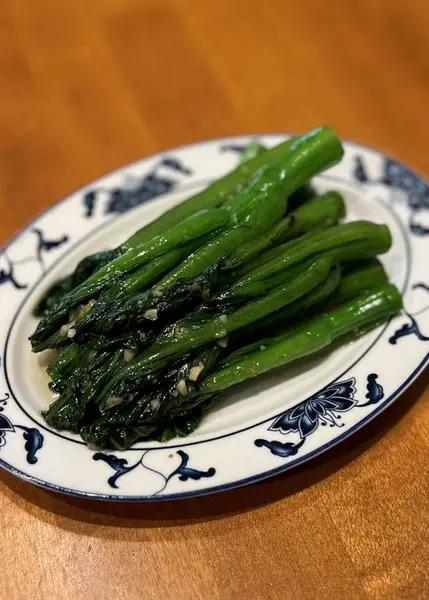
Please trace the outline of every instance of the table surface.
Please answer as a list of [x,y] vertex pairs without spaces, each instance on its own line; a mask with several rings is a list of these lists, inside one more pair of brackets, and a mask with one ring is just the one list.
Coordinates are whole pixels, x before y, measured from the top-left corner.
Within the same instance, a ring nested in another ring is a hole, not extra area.
[[[63,195],[115,167],[161,149],[209,137],[259,131],[302,131],[322,123],[332,124],[341,136],[379,147],[429,175],[429,45],[427,0],[362,0],[358,2],[222,0],[9,0],[0,3],[0,239],[4,242],[18,227]],[[0,597],[10,599],[170,599],[362,599],[428,598],[429,594],[429,492],[428,477],[429,435],[428,376],[424,374],[400,400],[361,432],[307,466],[252,487],[198,499],[146,505],[119,505],[67,498],[31,486],[2,471],[0,475],[1,572]]]

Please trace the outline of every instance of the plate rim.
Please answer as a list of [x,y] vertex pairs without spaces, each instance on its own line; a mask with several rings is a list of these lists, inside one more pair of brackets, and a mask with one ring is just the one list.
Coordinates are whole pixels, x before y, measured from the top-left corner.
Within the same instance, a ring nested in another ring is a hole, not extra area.
[[[78,490],[55,484],[23,472],[0,457],[0,466],[12,474],[41,488],[62,493],[74,497],[116,502],[154,502],[201,496],[234,489],[272,477],[303,464],[339,444],[376,418],[394,402],[417,378],[424,369],[429,359],[429,351],[407,378],[389,397],[375,407],[371,412],[341,434],[319,446],[312,451],[277,467],[242,479],[198,489],[156,496],[150,495],[108,494]],[[16,233],[0,247],[0,256],[39,219],[68,200],[74,195],[81,194],[89,187],[95,185],[109,176],[119,174],[127,169],[136,167],[141,163],[165,154],[195,148],[204,144],[219,143],[246,138],[262,137],[266,138],[289,137],[292,133],[280,132],[258,133],[242,133],[229,136],[209,138],[161,150],[112,169],[102,175],[66,194],[40,212],[18,229]],[[418,170],[409,167],[400,160],[376,147],[351,140],[341,138],[344,143],[375,152],[382,157],[393,160],[397,164],[406,169],[427,185],[427,180]],[[72,245],[70,249],[72,251],[78,247],[87,236],[109,225],[109,220],[99,224],[90,232]],[[7,335],[8,339],[12,325],[20,311],[34,291],[30,290],[14,313]],[[356,362],[360,360],[378,340],[382,332],[371,345]],[[251,425],[229,435],[249,429],[255,425]],[[276,416],[263,420],[260,424],[270,420]],[[225,435],[220,435],[213,439],[222,439]],[[161,195],[149,201],[156,201]],[[185,446],[180,444],[171,448]],[[5,372],[6,381],[8,381],[7,373]],[[409,240],[409,232],[405,239]],[[41,280],[47,274],[43,273]],[[41,282],[38,278],[36,285]]]

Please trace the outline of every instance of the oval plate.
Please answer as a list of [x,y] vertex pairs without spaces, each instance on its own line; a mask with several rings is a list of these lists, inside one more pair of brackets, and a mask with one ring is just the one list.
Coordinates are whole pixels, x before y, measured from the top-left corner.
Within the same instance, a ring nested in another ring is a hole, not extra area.
[[[139,227],[233,168],[244,144],[252,138],[245,136],[204,142],[168,151],[117,170],[59,202],[18,233],[4,248],[0,257],[0,295],[1,301],[0,346],[2,353],[0,372],[0,464],[9,471],[40,486],[75,495],[111,500],[157,500],[187,497],[233,488],[274,475],[309,460],[352,434],[394,401],[423,369],[429,354],[429,281],[426,259],[429,248],[429,186],[408,168],[377,151],[349,142],[342,162],[315,180],[317,190],[338,189],[345,195],[348,219],[364,218],[389,224],[393,237],[393,248],[382,258],[391,279],[403,293],[405,309],[401,315],[357,341],[331,349],[317,357],[268,374],[231,390],[215,403],[196,432],[187,438],[173,440],[167,444],[141,443],[124,452],[101,452],[88,449],[78,436],[49,429],[39,412],[50,403],[42,355],[32,355],[27,338],[37,323],[30,312],[43,291],[59,277],[73,269],[79,259],[94,250],[113,246]],[[286,135],[262,135],[257,138],[269,147],[285,139]]]

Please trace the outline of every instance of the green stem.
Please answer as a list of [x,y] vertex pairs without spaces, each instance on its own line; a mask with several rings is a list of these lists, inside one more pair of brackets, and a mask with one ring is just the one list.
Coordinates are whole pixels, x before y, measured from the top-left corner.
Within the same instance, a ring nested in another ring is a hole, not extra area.
[[199,389],[201,395],[217,393],[224,389],[295,360],[312,354],[324,348],[330,344],[337,338],[347,333],[389,317],[397,313],[402,305],[401,297],[394,285],[386,285],[380,288],[363,294],[338,307],[330,309],[294,330],[272,340],[263,350],[259,349],[246,356],[240,361],[208,376],[202,383]]
[[324,252],[339,261],[370,257],[387,251],[391,245],[391,235],[387,226],[365,221],[357,221],[332,227],[276,247],[266,252],[264,262],[246,274],[240,279],[224,294],[223,298],[250,294],[251,287],[286,269],[297,264],[310,257]]
[[227,315],[220,315],[209,320],[200,322],[193,319],[189,322],[186,318],[167,328],[159,336],[157,342],[148,350],[123,366],[112,378],[102,395],[107,393],[122,379],[133,379],[151,371],[152,365],[166,358],[182,354],[190,350],[226,336],[231,332],[246,326],[291,303],[307,293],[321,283],[329,274],[331,267],[331,261],[324,259],[317,259],[307,270],[264,297],[249,303],[234,312]]

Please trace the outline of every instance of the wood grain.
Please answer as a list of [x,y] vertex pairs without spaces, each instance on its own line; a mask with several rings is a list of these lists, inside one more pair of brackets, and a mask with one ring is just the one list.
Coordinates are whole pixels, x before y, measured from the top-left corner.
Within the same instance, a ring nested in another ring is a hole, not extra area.
[[[322,123],[332,124],[342,136],[375,145],[429,174],[429,123],[426,115],[429,104],[429,13],[426,0],[362,0],[358,2],[222,0],[207,3],[198,0],[12,0],[0,3],[0,238],[4,241],[33,216],[65,194],[114,167],[169,146],[220,135],[264,131],[301,131]],[[158,599],[362,599],[421,599],[429,597],[429,494],[428,375],[424,375],[399,401],[362,432],[306,467],[259,485],[212,497],[154,505],[118,505],[71,499],[34,488],[4,472],[0,473],[0,524],[2,532],[2,566],[0,598],[45,600],[113,597],[117,600]]]

